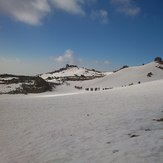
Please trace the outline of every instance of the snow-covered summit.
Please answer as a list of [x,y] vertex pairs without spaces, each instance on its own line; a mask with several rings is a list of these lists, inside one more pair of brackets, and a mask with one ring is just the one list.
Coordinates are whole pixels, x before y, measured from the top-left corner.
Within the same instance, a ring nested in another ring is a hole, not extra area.
[[75,80],[87,80],[101,77],[105,76],[103,75],[105,74],[99,71],[93,70],[95,69],[88,69],[83,67],[81,68],[77,67],[79,66],[73,65],[69,65],[67,64],[65,68],[62,68],[58,70],[51,72],[40,75],[40,77],[41,77],[46,80],[50,82],[55,82],[56,80],[56,82],[62,79],[69,80],[73,79],[72,80],[74,81]]

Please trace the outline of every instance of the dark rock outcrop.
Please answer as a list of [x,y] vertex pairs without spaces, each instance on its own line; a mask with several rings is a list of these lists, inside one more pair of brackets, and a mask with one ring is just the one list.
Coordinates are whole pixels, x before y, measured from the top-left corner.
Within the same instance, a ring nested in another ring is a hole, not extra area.
[[[11,94],[19,94],[36,93],[40,93],[44,92],[53,90],[52,89],[52,86],[47,82],[43,79],[37,76],[22,76],[6,74],[2,74],[1,76],[0,74],[1,82],[4,84],[10,85],[11,84],[20,84],[20,87],[13,91],[9,92]],[[7,78],[11,78],[12,79],[7,79]]]
[[119,71],[129,67],[130,66],[125,65],[124,66],[117,70],[113,71],[115,73]]
[[160,64],[163,64],[163,61],[161,57],[157,57],[153,60],[156,62]]

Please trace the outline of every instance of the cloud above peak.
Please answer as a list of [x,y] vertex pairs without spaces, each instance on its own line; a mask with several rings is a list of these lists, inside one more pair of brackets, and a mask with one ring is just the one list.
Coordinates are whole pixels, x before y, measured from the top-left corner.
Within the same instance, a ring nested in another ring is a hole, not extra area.
[[74,64],[74,52],[70,49],[69,49],[65,51],[63,55],[59,55],[58,57],[54,58],[54,61],[60,64],[65,64],[63,65],[68,64]]

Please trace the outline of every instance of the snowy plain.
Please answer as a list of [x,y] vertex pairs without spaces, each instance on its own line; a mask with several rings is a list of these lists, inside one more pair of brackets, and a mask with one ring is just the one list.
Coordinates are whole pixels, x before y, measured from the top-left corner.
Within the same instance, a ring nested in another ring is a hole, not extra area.
[[118,87],[111,90],[94,92],[79,91],[66,93],[62,92],[61,94],[45,93],[37,95],[0,95],[0,163],[100,163],[163,163],[163,122],[159,122],[153,119],[158,119],[163,118],[163,80],[156,80],[154,81],[148,82],[126,87]]

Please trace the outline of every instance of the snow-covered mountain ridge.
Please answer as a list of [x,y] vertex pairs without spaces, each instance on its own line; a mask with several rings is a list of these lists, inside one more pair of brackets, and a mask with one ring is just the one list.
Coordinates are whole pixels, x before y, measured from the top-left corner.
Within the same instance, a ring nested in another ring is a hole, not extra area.
[[57,91],[65,92],[73,90],[75,88],[81,88],[84,90],[90,91],[107,90],[119,87],[126,87],[134,85],[141,84],[146,82],[158,80],[163,79],[163,66],[162,59],[159,59],[158,61],[157,57],[155,60],[147,64],[143,65],[130,67],[126,66],[116,71],[109,73],[104,73],[105,76],[100,78],[97,78],[93,80],[77,81],[68,81],[68,85],[66,81],[66,83],[56,88]]
[[80,81],[89,80],[97,78],[100,78],[105,76],[105,74],[99,71],[92,69],[88,69],[83,67],[81,68],[77,67],[79,66],[73,65],[69,65],[67,64],[65,68],[62,68],[58,70],[51,72],[43,74],[40,75],[40,77],[49,82],[58,83],[63,83],[65,81]]
[[[161,58],[160,57],[156,57],[154,61],[144,65],[131,67],[125,66],[124,66],[118,70],[111,72],[103,72],[97,71],[93,69],[81,68],[77,66],[73,65],[68,65],[67,63],[66,67],[55,71],[39,75],[37,76],[43,79],[46,83],[53,84],[55,87],[54,91],[57,93],[58,92],[73,92],[79,90],[92,90],[107,90],[111,88],[122,87],[124,87],[151,81],[163,79],[163,62]],[[24,89],[33,90],[29,92],[33,92],[34,87],[35,88],[33,79],[37,77],[36,76],[27,80],[26,79],[22,82],[21,81],[21,80],[17,78],[19,77],[14,75],[10,75],[7,77],[3,77],[3,75],[0,75],[0,93],[17,92],[22,89],[22,83],[26,84]]]

